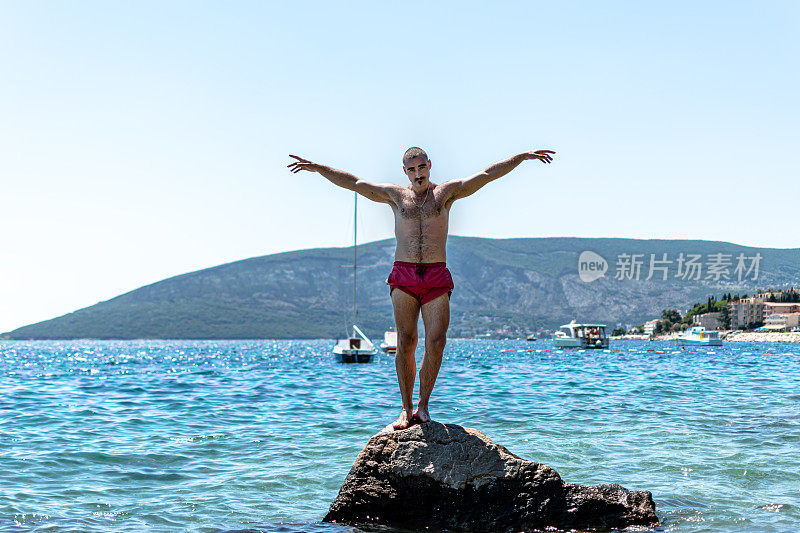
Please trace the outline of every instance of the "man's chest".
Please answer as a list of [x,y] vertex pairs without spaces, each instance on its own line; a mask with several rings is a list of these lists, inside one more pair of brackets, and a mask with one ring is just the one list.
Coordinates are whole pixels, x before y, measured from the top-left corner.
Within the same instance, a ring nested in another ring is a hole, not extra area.
[[446,221],[449,214],[449,210],[443,201],[434,195],[424,201],[417,203],[408,197],[401,199],[395,210],[396,218],[399,222],[404,220],[411,221],[421,221],[434,222],[443,220]]

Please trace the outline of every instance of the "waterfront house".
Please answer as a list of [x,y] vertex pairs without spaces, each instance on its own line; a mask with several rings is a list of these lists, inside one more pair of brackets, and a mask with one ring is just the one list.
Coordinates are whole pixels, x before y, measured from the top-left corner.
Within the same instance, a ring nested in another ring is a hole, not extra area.
[[712,312],[699,315],[693,315],[693,326],[701,326],[708,330],[716,330],[720,328],[722,324],[722,312]]
[[743,327],[747,327],[751,324],[760,323],[764,321],[765,309],[765,298],[760,297],[753,297],[743,298],[737,301],[733,301],[729,303],[730,329],[736,329]]
[[800,324],[800,313],[781,313],[773,312],[765,318],[765,323],[762,329],[769,331],[788,331],[799,326]]
[[660,319],[656,319],[648,321],[644,324],[644,333],[649,336],[653,336],[657,325],[663,321]]

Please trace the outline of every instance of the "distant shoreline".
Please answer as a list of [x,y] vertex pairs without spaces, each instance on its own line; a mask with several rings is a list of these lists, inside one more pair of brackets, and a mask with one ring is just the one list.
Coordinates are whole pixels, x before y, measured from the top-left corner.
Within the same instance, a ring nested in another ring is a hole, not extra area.
[[[334,338],[284,338],[280,339],[268,338],[219,339],[173,338],[109,339],[85,338],[63,339],[54,338],[50,339],[13,339],[0,336],[0,342],[95,342],[184,342],[236,342],[259,341],[279,342],[284,341],[327,341],[334,342]],[[800,343],[800,332],[771,333],[759,332],[720,332],[722,340],[726,342],[795,343]],[[644,342],[651,339],[646,335],[624,335],[620,336],[610,337],[611,341],[639,340]],[[656,336],[651,340],[658,341],[677,341],[677,333],[672,333],[668,335]],[[517,339],[478,339],[470,337],[448,337],[448,340],[490,340],[494,341],[507,340],[526,340],[521,338]],[[549,336],[536,339],[540,341],[550,340]]]
[[[729,332],[721,332],[720,336],[724,342],[784,342],[800,343],[800,332],[753,332],[731,331]],[[623,336],[611,337],[611,340],[647,340],[650,338],[646,335],[625,335]],[[677,341],[677,333],[671,333],[667,335],[656,336],[652,340],[665,341]]]

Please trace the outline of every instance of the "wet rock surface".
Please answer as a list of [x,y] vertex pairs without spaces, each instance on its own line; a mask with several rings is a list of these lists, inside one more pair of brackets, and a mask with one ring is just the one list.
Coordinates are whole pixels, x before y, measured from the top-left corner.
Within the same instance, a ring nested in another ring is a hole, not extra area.
[[471,531],[493,531],[512,532],[541,530],[547,528],[588,530],[597,529],[618,529],[630,526],[656,526],[658,522],[651,493],[647,491],[630,491],[616,484],[589,486],[564,483],[557,472],[548,466],[518,457],[479,431],[455,425],[428,422],[405,430],[393,431],[389,427],[371,438],[357,459],[323,521],[352,524],[381,524],[414,529],[426,528]]

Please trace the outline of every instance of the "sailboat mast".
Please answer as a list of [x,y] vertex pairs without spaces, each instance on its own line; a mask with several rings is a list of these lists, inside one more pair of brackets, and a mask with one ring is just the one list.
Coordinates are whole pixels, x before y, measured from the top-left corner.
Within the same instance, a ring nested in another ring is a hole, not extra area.
[[357,264],[356,266],[357,258],[357,198],[358,194],[354,192],[354,259],[353,263],[354,267],[353,302],[353,324],[355,327],[357,315],[356,290],[357,285],[356,280]]

